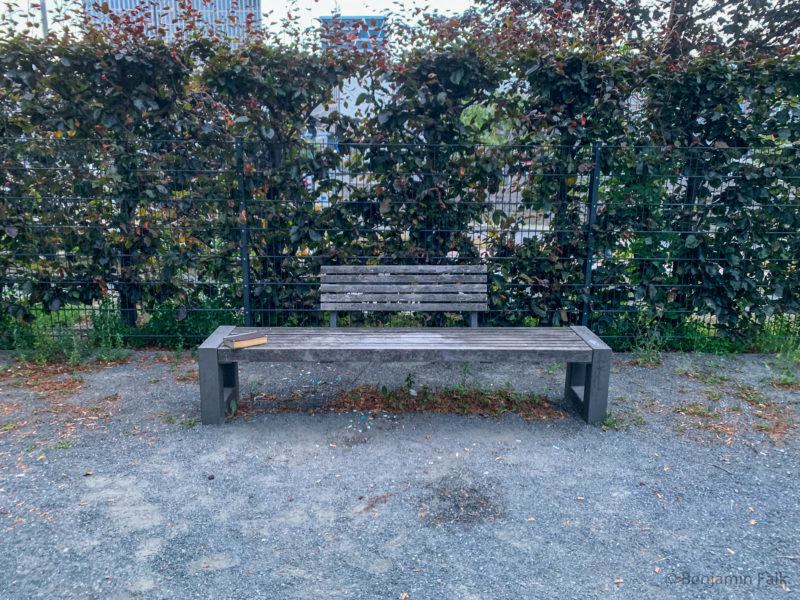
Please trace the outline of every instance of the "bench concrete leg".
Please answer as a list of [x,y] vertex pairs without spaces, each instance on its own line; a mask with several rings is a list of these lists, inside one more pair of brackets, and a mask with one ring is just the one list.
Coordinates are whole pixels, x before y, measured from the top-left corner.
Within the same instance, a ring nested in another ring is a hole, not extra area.
[[235,328],[231,326],[221,326],[198,348],[198,364],[201,404],[201,420],[203,424],[222,424],[228,413],[232,411],[232,402],[238,401],[239,388],[237,363],[219,363],[217,350],[224,336],[230,333]]
[[203,424],[222,424],[227,416],[232,413],[239,396],[238,363],[221,364],[216,361],[216,351],[213,356],[204,357],[199,351],[199,372],[201,403],[201,420]]
[[589,423],[597,423],[602,421],[607,413],[608,390],[611,361],[611,350],[593,350],[593,363],[568,363],[567,368],[565,391],[565,397],[578,405],[582,418]]

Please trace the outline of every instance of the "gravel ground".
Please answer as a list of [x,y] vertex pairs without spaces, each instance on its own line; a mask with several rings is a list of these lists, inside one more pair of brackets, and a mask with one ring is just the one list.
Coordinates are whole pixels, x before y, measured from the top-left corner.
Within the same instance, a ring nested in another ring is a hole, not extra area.
[[[452,365],[393,364],[303,365],[242,365],[242,392],[262,394],[244,413],[223,426],[201,426],[195,368],[188,356],[176,362],[169,353],[136,353],[128,363],[71,376],[19,370],[5,357],[0,393],[0,598],[397,598],[753,598],[796,597],[800,586],[800,487],[796,422],[800,391],[780,384],[775,357],[672,354],[657,368],[636,367],[630,356],[616,355],[611,381],[611,416],[604,427],[585,425],[562,400],[564,367],[556,364]],[[391,414],[332,413],[321,407],[334,394],[368,381],[398,387],[412,378],[415,386],[501,385],[546,394],[566,412],[564,419],[527,422],[511,414],[495,419],[429,413]]]

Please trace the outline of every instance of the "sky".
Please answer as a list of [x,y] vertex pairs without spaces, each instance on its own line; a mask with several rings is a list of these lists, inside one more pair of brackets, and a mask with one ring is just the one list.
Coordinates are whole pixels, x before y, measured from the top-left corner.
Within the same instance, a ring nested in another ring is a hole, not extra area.
[[[315,17],[329,15],[337,13],[343,15],[379,15],[391,12],[399,12],[410,15],[416,6],[428,12],[435,10],[441,14],[448,15],[458,15],[471,6],[471,0],[435,0],[427,2],[419,0],[297,0],[293,2],[284,0],[261,0],[262,12],[274,11],[274,17],[279,18],[291,10],[294,16],[299,16],[303,26],[313,25]],[[56,10],[67,3],[73,5],[81,0],[46,0],[51,24]],[[2,4],[9,2],[24,12],[32,5],[37,6],[39,0],[4,0]]]

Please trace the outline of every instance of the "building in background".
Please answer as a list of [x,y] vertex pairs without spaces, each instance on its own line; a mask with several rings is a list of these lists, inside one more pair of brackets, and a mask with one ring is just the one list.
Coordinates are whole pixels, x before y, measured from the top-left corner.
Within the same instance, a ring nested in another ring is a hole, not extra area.
[[[176,0],[83,0],[85,10],[88,16],[101,22],[108,21],[108,15],[101,6],[107,3],[108,13],[118,14],[128,12],[141,16],[143,20],[151,25],[148,29],[154,37],[162,37],[167,42],[174,41],[177,31],[188,28],[189,21],[193,20],[198,30],[208,32],[212,30],[219,35],[235,39],[242,39],[249,30],[261,28],[261,0],[185,0],[181,2]],[[186,8],[191,7],[191,16],[187,19]]]
[[[324,48],[334,47],[338,49],[345,49],[366,52],[385,48],[387,41],[386,28],[387,20],[386,16],[347,16],[337,15],[319,17],[321,39]],[[372,107],[368,101],[357,106],[357,98],[369,88],[369,81],[352,77],[342,82],[341,87],[334,90],[331,104],[317,108],[320,114],[335,111],[351,117],[364,117],[369,114]],[[310,133],[305,136],[316,149],[334,148],[338,151],[338,137],[336,132],[320,130],[313,137]],[[315,209],[322,210],[331,204],[327,193],[320,192],[315,202]],[[344,173],[338,173],[350,185],[359,186],[359,181]],[[308,190],[313,192],[316,186],[312,177],[305,177],[304,182]]]
[[[331,44],[328,34],[336,40],[333,44],[338,48],[344,48],[353,49],[360,52],[365,52],[384,48],[387,42],[386,29],[387,17],[374,15],[348,16],[336,15],[318,17],[321,25],[323,47],[327,47]],[[366,89],[357,78],[351,78],[343,82],[342,89],[335,91],[333,99],[334,109],[340,113],[352,117],[357,116],[358,110],[363,115],[365,111],[365,105],[356,106],[356,100]]]
[[[334,15],[319,17],[323,31],[341,31],[344,35],[338,38],[336,43],[336,47],[349,47],[361,51],[365,51],[379,47],[383,47],[386,41],[385,32],[386,16],[352,16]],[[327,44],[323,35],[323,45]]]

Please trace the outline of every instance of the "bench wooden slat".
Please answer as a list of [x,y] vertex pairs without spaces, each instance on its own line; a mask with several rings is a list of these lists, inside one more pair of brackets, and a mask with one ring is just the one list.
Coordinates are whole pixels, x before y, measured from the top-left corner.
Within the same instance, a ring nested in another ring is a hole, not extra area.
[[448,312],[483,312],[487,311],[487,307],[485,303],[429,303],[407,304],[395,303],[368,304],[368,308],[360,308],[353,303],[349,303],[331,302],[320,305],[322,310],[347,311],[351,310],[390,311],[396,312],[398,311],[412,310],[410,307],[417,311]]
[[570,327],[557,328],[529,327],[480,328],[476,329],[458,327],[448,328],[412,327],[406,328],[378,327],[353,327],[332,329],[327,327],[270,327],[266,328],[250,327],[238,327],[232,331],[232,335],[250,332],[261,332],[270,339],[272,335],[281,338],[319,340],[352,336],[361,338],[366,337],[382,338],[391,342],[405,338],[431,338],[466,340],[501,339],[511,342],[516,340],[533,341],[544,339],[553,339],[568,343],[572,342],[582,345],[586,345],[580,336]]
[[220,360],[233,362],[247,360],[336,362],[340,360],[421,361],[494,360],[529,360],[539,357],[555,360],[562,359],[571,362],[591,362],[592,351],[581,338],[568,328],[560,330],[556,338],[551,335],[555,332],[530,328],[508,328],[502,331],[485,328],[359,328],[355,329],[305,328],[264,328],[269,341],[266,345],[236,350],[219,348]]
[[567,346],[586,347],[586,342],[571,328],[542,328],[515,327],[493,328],[427,328],[423,327],[403,328],[371,328],[359,327],[345,328],[309,327],[296,328],[282,327],[280,328],[236,328],[232,334],[260,331],[267,335],[269,346],[285,342],[289,344],[304,343],[325,343],[332,339],[349,343],[356,339],[384,340],[389,344],[393,344],[399,340],[413,338],[423,340],[434,340],[438,343],[450,341],[461,344],[476,341],[500,341],[509,345],[531,343],[549,343]]
[[[564,338],[578,340],[583,339],[570,327],[531,327],[510,326],[504,327],[481,329],[481,335],[488,335],[488,332],[498,333],[504,335],[537,336],[556,335]],[[322,326],[314,327],[254,327],[237,326],[232,331],[232,335],[251,332],[275,333],[288,332],[293,336],[296,332],[303,331],[313,334],[333,331],[327,327]],[[402,328],[391,328],[392,331],[409,332],[433,332],[450,335],[480,335],[467,328],[439,328],[417,327],[404,327]],[[385,328],[350,327],[335,330],[336,334],[358,334],[368,331],[389,331]]]
[[566,344],[543,341],[523,343],[506,343],[502,340],[482,340],[478,342],[464,342],[435,340],[403,340],[402,342],[388,343],[384,340],[380,340],[352,338],[331,338],[322,342],[318,340],[294,340],[286,339],[265,344],[272,350],[301,349],[337,350],[351,348],[365,349],[370,348],[378,350],[383,349],[440,348],[445,349],[496,349],[501,348],[509,350],[527,351],[531,349],[555,349],[569,351],[587,350],[586,344]]
[[363,284],[359,283],[338,284],[322,283],[319,288],[321,293],[332,293],[343,292],[350,293],[355,291],[369,293],[403,292],[416,293],[425,293],[429,292],[442,293],[453,293],[470,292],[485,293],[487,288],[486,283],[478,284],[450,282],[439,284],[399,284],[393,283],[371,284]]
[[381,350],[371,349],[345,348],[336,353],[330,349],[284,349],[277,351],[255,346],[249,355],[237,354],[244,350],[219,349],[220,360],[236,362],[241,361],[282,362],[317,362],[321,363],[350,362],[375,362],[379,363],[392,362],[511,362],[523,359],[530,361],[555,361],[573,363],[586,363],[591,361],[591,353],[590,349],[578,350],[567,350],[536,348],[522,352],[518,349],[512,350],[503,347],[493,348],[467,349],[460,348],[446,349],[439,348],[431,349],[390,349]]
[[469,302],[480,302],[484,303],[488,300],[486,293],[395,293],[388,291],[384,293],[363,293],[359,292],[352,293],[322,293],[320,302],[325,303],[349,302],[356,303],[387,302],[400,303],[433,302]]
[[391,277],[387,275],[371,274],[358,275],[350,274],[324,274],[321,278],[321,283],[397,283],[425,283],[432,284],[441,282],[450,283],[461,283],[486,284],[486,275],[470,274],[421,274],[417,275],[405,274],[392,275]]
[[[566,345],[540,343],[532,344],[505,344],[500,340],[470,345],[466,344],[422,342],[414,343],[389,344],[369,343],[369,340],[329,340],[325,345],[318,344],[308,345],[298,342],[291,346],[287,344],[270,344],[243,349],[248,351],[252,348],[274,352],[293,350],[312,350],[322,352],[334,352],[352,350],[372,350],[377,351],[410,350],[414,349],[425,350],[465,350],[484,351],[503,350],[524,353],[538,351],[586,352],[590,350],[584,344]],[[248,353],[241,356],[247,359]]]
[[487,273],[487,265],[360,265],[334,266],[328,265],[321,267],[321,274],[378,274],[382,273],[391,274],[483,274]]
[[323,327],[273,327],[271,328],[237,328],[231,333],[236,334],[254,331],[262,332],[269,339],[298,341],[302,343],[327,343],[327,340],[349,338],[359,339],[382,340],[391,345],[399,341],[411,339],[420,340],[437,340],[442,341],[451,340],[458,343],[491,340],[500,340],[510,344],[516,342],[533,343],[545,340],[586,347],[585,342],[570,327],[558,328],[539,328],[517,327],[495,328],[465,328],[461,327],[445,328],[414,327],[410,328],[374,327],[333,328]]

